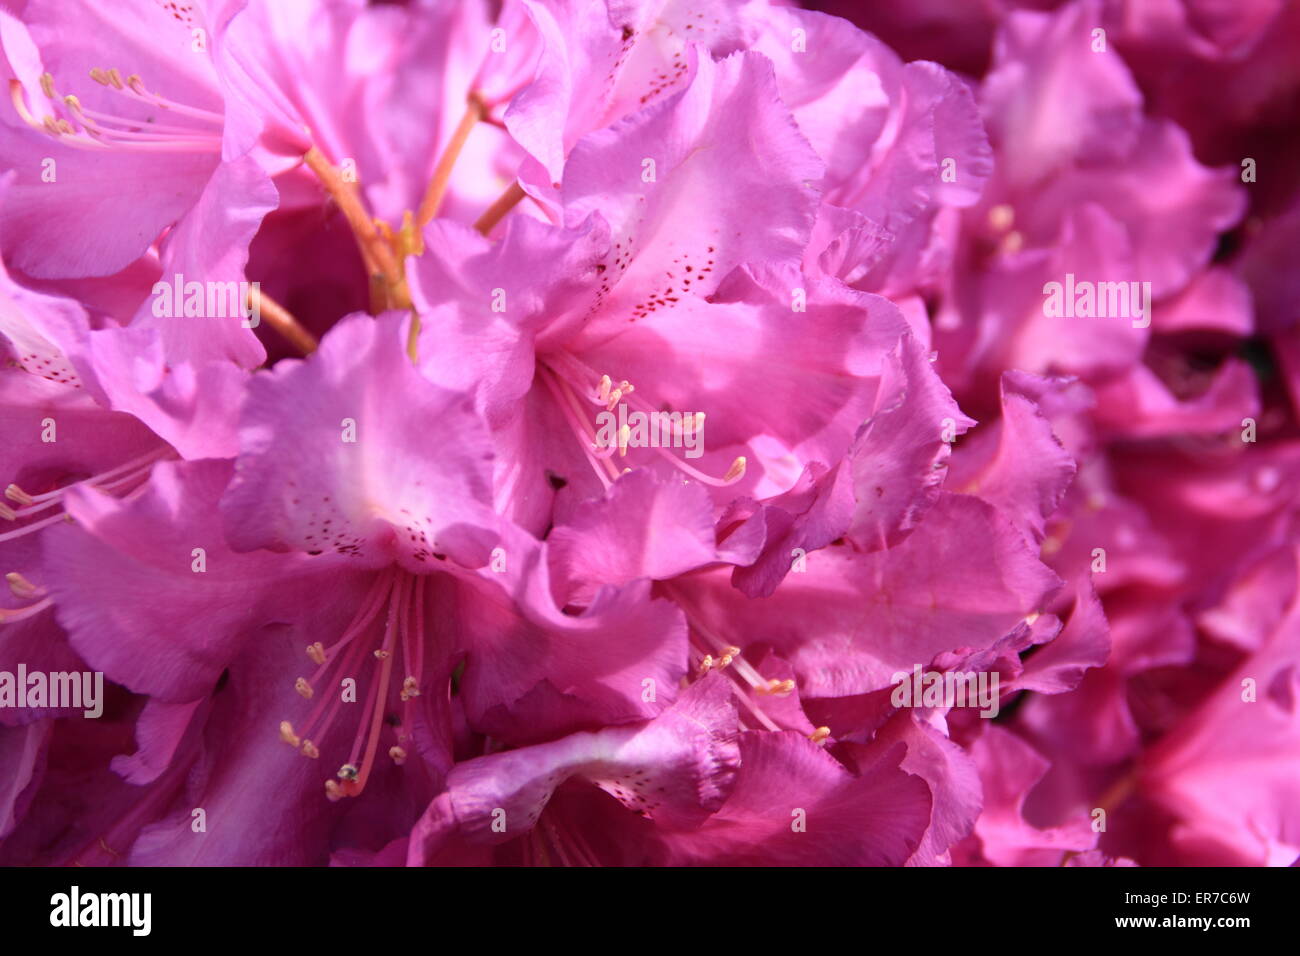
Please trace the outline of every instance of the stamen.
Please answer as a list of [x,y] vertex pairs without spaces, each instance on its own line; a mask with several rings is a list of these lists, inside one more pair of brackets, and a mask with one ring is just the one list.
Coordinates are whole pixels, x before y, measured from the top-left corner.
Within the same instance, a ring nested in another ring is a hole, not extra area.
[[283,338],[303,355],[309,355],[319,347],[319,340],[309,331],[285,308],[262,291],[258,285],[249,289],[249,310],[265,320]]
[[1005,232],[1013,226],[1015,221],[1015,211],[1013,206],[1003,203],[990,208],[988,215],[988,221],[991,228],[998,232]]
[[10,483],[5,490],[5,496],[11,500],[25,506],[29,506],[35,503],[35,498],[24,491],[14,483]]
[[[28,524],[15,530],[0,534],[0,542],[25,536],[62,521],[71,517],[63,513],[60,513],[39,521]],[[3,515],[9,520],[15,520],[7,515]],[[12,509],[4,509],[12,514]]]
[[199,121],[201,126],[174,126],[125,117],[86,108],[76,95],[62,95],[56,87],[53,76],[47,72],[40,77],[40,86],[53,107],[68,109],[80,128],[54,112],[37,121],[27,108],[21,82],[15,79],[10,82],[11,98],[19,115],[27,124],[56,138],[64,145],[85,150],[124,150],[154,152],[220,152],[224,118],[221,114],[176,103],[148,91],[137,74],[123,81],[119,70],[95,68],[90,71],[91,80],[122,93],[125,97]]
[[305,678],[299,677],[296,681],[295,686],[295,690],[306,699],[310,699],[314,696],[314,691],[311,685]]
[[822,726],[815,729],[810,736],[810,740],[816,744],[821,744],[831,736],[830,727]]
[[52,597],[46,597],[34,604],[19,608],[11,609],[0,608],[0,625],[16,623],[33,617],[52,606],[53,601]]
[[[370,720],[369,732],[366,738],[365,754],[356,777],[346,779],[342,789],[346,796],[357,796],[363,791],[374,761],[384,714],[384,709],[392,668],[391,653],[383,658],[377,683],[377,687],[368,700],[367,709]],[[394,598],[390,603],[383,650],[390,651],[397,636],[402,606],[408,592],[408,578],[404,575],[397,579],[394,588]],[[355,766],[365,725],[365,717],[354,742],[352,754],[345,768]]]
[[44,596],[46,592],[44,588],[40,588],[33,584],[19,572],[9,572],[4,576],[14,596],[20,599],[27,600]]
[[[310,679],[313,684],[321,683],[337,661],[341,673],[349,673],[362,651],[362,642],[355,639],[362,635],[380,611],[392,585],[393,575],[386,573],[378,576],[362,604],[362,608],[337,643],[324,651],[325,661]],[[341,694],[333,694],[321,699],[311,713],[304,725],[304,734],[313,732],[316,721],[324,711],[329,700],[330,710],[319,730],[322,735],[331,724],[342,702]],[[337,652],[340,647],[346,651],[341,656]]]
[[[569,375],[576,379],[576,387],[595,403],[612,412],[623,400],[635,409],[648,415],[661,414],[639,396],[633,397],[635,386],[623,379],[616,387],[608,374],[597,375],[580,360],[565,350],[547,357],[546,365],[566,391],[571,391]],[[725,487],[740,481],[746,472],[747,460],[743,455],[734,459],[724,477],[720,479],[700,471],[675,455],[670,449],[657,444],[652,448],[689,477],[713,487]],[[589,451],[599,458],[610,458],[617,451],[620,457],[625,457],[630,443],[630,426],[621,426],[615,446],[606,447],[595,441]],[[690,432],[700,434],[706,417],[703,412],[683,413],[681,425],[675,426],[673,433],[680,438]],[[574,412],[582,422],[586,422],[580,406],[575,403]],[[619,473],[608,464],[610,477],[616,479]]]
[[420,696],[417,679],[413,676],[408,676],[404,679],[401,694],[401,700],[404,702],[412,698]]
[[474,229],[484,236],[488,235],[495,227],[526,195],[516,179],[503,193],[480,217],[474,224]]
[[[354,674],[369,656],[376,661],[348,756],[333,780],[326,784],[326,796],[333,800],[360,795],[374,769],[381,738],[386,734],[389,694],[395,668],[403,658],[405,664],[399,697],[404,705],[404,718],[396,732],[396,741],[386,748],[387,755],[400,766],[407,758],[413,714],[411,701],[420,695],[420,679],[423,672],[423,606],[425,595],[425,578],[390,569],[377,575],[358,613],[340,640],[327,649],[319,641],[306,648],[310,659],[323,662],[312,681],[319,681],[337,668],[340,674]],[[343,694],[324,694],[320,698],[300,730],[285,720],[280,726],[281,737],[312,759],[321,756],[317,745],[306,735],[310,733],[320,740],[329,730],[342,707]],[[368,640],[371,624],[386,604],[387,612],[381,647],[376,647]],[[312,684],[301,677],[295,684],[300,693]]]
[[409,294],[400,302],[405,285],[402,270],[391,249],[364,208],[355,186],[344,182],[338,171],[314,145],[303,157],[305,164],[315,173],[328,194],[334,199],[350,225],[369,272],[373,275],[377,272],[387,285],[391,307],[410,308]]
[[421,228],[436,217],[449,186],[452,170],[472,130],[485,113],[484,103],[476,94],[471,92],[467,99],[467,108],[437,164],[416,216],[416,222]]
[[599,446],[595,430],[582,414],[576,398],[568,387],[567,382],[552,370],[546,369],[550,374],[542,374],[542,379],[554,394],[566,421],[577,437],[582,448],[598,479],[607,490],[619,476],[619,472],[607,459],[608,455],[601,456],[596,450]]

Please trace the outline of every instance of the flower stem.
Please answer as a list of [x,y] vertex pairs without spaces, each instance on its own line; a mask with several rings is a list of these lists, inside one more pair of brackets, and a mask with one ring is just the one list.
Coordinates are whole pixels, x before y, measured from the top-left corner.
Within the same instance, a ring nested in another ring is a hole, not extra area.
[[297,320],[288,310],[254,286],[249,293],[250,307],[286,340],[303,354],[308,355],[316,350],[319,343],[315,336],[304,327]]
[[484,105],[475,93],[470,93],[466,110],[438,161],[428,187],[419,207],[416,220],[418,226],[422,227],[436,217],[449,186],[452,170],[473,128],[484,116]]
[[525,197],[525,193],[516,179],[505,191],[482,215],[474,224],[474,228],[483,235],[487,236],[506,214]]
[[326,191],[335,201],[347,219],[355,235],[368,269],[373,273],[377,270],[390,287],[396,287],[402,280],[401,271],[393,252],[367,213],[355,188],[342,180],[338,171],[314,145],[304,156],[304,162],[318,177]]

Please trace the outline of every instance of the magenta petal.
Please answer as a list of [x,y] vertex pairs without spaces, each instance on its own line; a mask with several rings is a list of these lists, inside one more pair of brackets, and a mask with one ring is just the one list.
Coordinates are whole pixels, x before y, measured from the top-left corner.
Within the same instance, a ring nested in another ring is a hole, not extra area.
[[715,539],[713,506],[702,484],[660,479],[646,469],[637,469],[622,476],[601,500],[590,502],[565,523],[555,527],[548,538],[551,566],[560,570],[560,590],[571,599],[590,596],[600,585],[621,585],[642,577],[662,581],[721,559]]
[[[469,654],[461,687],[470,724],[480,731],[505,740],[528,742],[582,728],[647,719],[660,713],[675,697],[686,663],[686,630],[681,611],[669,601],[650,598],[649,582],[640,580],[619,588],[604,586],[586,609],[557,608],[549,584],[545,557],[540,547],[519,538],[506,543],[507,565],[504,573],[483,570],[481,585],[460,598],[459,634]],[[503,586],[515,597],[513,607],[502,600]]]
[[500,842],[518,837],[533,827],[558,788],[570,780],[582,780],[604,790],[630,810],[670,829],[694,829],[721,806],[732,786],[741,753],[735,741],[736,719],[726,682],[721,677],[703,680],[684,693],[672,707],[648,723],[581,733],[549,742],[462,762],[452,771],[447,781],[450,800],[434,806],[415,830],[413,845],[436,845],[452,827],[458,839],[470,842]]
[[307,361],[285,361],[251,380],[241,420],[241,450],[235,478],[222,504],[232,545],[241,550],[264,549],[331,554],[332,559],[376,569],[395,561],[411,571],[428,570],[436,554],[450,555],[466,566],[485,564],[495,536],[490,510],[492,452],[486,429],[467,395],[437,387],[419,374],[404,351],[405,321],[391,313],[379,318],[357,315],[337,325]]
[[1054,514],[1075,474],[1075,461],[1062,446],[1033,397],[1034,392],[1065,385],[1021,373],[1005,373],[1001,383],[1001,418],[987,429],[978,431],[963,443],[951,469],[952,485],[996,506],[1021,529],[1027,540],[1037,546],[1044,538],[1046,520]]
[[886,866],[903,864],[918,847],[930,818],[930,796],[925,781],[898,768],[905,751],[901,745],[877,756],[856,745],[845,745],[857,765],[855,773],[800,733],[747,732],[740,735],[740,769],[728,801],[698,830],[659,836],[662,862],[672,865],[835,865]]
[[[68,510],[78,525],[58,529],[48,549],[49,587],[56,600],[60,621],[68,631],[73,644],[91,665],[132,689],[173,701],[191,701],[207,692],[265,609],[269,594],[291,569],[280,556],[267,554],[237,555],[226,548],[216,505],[231,475],[228,461],[156,464],[146,493],[126,503],[100,492],[81,488],[69,495]],[[207,570],[197,574],[195,549],[201,549]]]
[[822,166],[779,98],[771,62],[756,54],[740,54],[715,62],[702,55],[689,88],[604,130],[589,134],[575,147],[564,170],[563,193],[566,221],[571,226],[597,211],[609,222],[616,250],[630,261],[619,263],[602,308],[619,313],[636,311],[664,297],[667,286],[680,287],[688,265],[697,273],[693,294],[705,296],[736,266],[746,262],[762,266],[798,262],[815,219]]

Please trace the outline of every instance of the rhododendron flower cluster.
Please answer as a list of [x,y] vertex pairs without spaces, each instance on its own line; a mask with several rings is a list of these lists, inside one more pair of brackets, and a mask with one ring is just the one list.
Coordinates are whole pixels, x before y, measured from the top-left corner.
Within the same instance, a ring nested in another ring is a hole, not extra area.
[[1300,857],[1300,347],[1297,5],[1128,0],[789,4],[771,0],[114,0],[12,0],[0,9],[0,350],[0,571],[0,865],[1290,865]]

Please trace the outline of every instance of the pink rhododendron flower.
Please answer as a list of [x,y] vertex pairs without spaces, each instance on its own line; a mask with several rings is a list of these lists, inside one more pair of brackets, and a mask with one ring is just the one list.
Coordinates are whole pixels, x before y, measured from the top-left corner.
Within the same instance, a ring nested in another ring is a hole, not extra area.
[[1300,231],[1300,190],[1287,170],[1300,78],[1288,54],[1298,26],[1292,4],[1095,0],[894,6],[737,0],[507,0],[503,3],[228,0],[77,6],[32,0],[0,10],[0,59],[9,93],[0,123],[0,571],[0,864],[17,865],[1287,866],[1299,861],[1300,322],[1292,262]]

